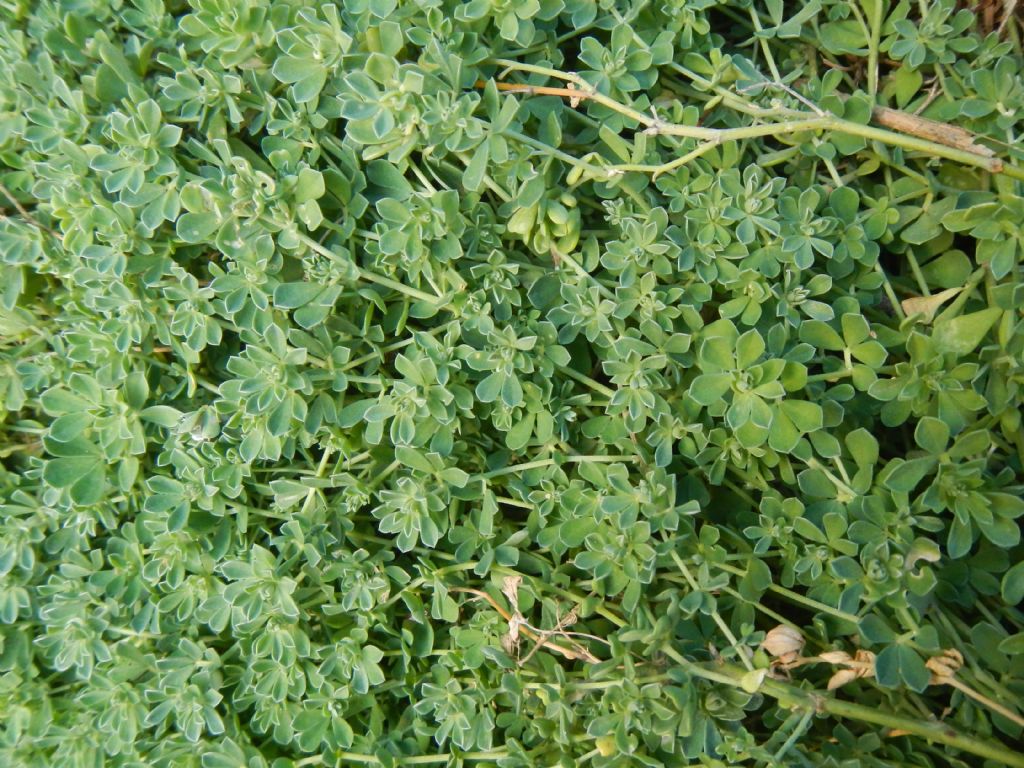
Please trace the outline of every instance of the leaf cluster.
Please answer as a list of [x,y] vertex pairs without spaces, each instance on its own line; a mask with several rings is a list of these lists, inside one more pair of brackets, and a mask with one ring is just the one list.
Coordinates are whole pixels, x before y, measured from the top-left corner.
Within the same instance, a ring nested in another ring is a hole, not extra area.
[[0,4],[0,532],[0,764],[8,766],[247,768],[368,765],[638,766],[1020,765],[1024,671],[1024,423],[1024,241],[1022,25],[947,0],[784,3],[779,0],[9,0]]

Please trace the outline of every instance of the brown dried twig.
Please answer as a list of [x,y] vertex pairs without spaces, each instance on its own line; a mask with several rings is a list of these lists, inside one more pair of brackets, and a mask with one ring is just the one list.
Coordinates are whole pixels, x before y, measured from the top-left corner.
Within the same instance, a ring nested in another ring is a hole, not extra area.
[[[598,663],[599,659],[583,647],[573,642],[571,648],[559,644],[543,636],[544,632],[535,629],[525,622],[517,611],[515,615],[511,614],[492,597],[484,591],[465,587],[452,587],[448,591],[467,593],[475,596],[488,602],[506,621],[510,622],[510,630],[514,622],[516,633],[520,632],[525,636],[535,641],[539,641],[540,646],[545,647],[558,653],[568,659],[585,661],[589,663]],[[563,637],[571,634],[562,632]]]
[[[504,82],[495,82],[496,88],[500,91],[529,95],[550,95],[569,99],[570,107],[576,108],[582,100],[592,97],[593,92],[577,88],[574,83],[569,82],[566,88],[542,86]],[[481,89],[486,87],[487,82],[480,80],[475,83],[475,87]]]
[[872,116],[879,125],[901,133],[914,136],[985,157],[995,157],[994,151],[986,146],[976,143],[977,135],[967,130],[954,125],[925,118],[915,114],[879,106],[872,109]]
[[[519,666],[524,666],[536,653],[552,635],[560,634],[562,629],[574,625],[578,618],[575,606],[560,617],[553,629],[541,632],[530,651],[526,656],[519,660]],[[574,642],[572,646],[578,646]]]

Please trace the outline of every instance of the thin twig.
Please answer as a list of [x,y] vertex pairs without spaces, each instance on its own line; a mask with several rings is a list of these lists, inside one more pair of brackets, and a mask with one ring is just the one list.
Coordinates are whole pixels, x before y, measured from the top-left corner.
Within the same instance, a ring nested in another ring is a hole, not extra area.
[[997,29],[997,34],[1001,37],[1008,22],[1013,18],[1019,0],[1010,0],[1004,3],[1004,16]]
[[977,135],[960,127],[922,117],[918,115],[885,107],[875,107],[871,114],[878,124],[904,134],[911,135],[990,158],[995,156],[994,151],[988,147],[976,143]]
[[[549,640],[543,640],[543,645],[548,648],[557,652],[566,658],[574,660],[581,660],[597,664],[598,659],[583,648],[582,653],[576,650],[562,646]],[[459,592],[471,594],[485,600],[507,621],[512,620],[512,615],[501,606],[497,601],[484,591],[466,587],[450,587],[449,592]],[[542,640],[538,633],[524,626],[523,631],[527,636],[534,640]]]
[[925,98],[921,105],[916,108],[912,114],[919,115],[923,113],[932,103],[938,96],[940,88],[937,80],[933,81]]
[[552,636],[559,633],[564,626],[571,626],[577,619],[576,607],[574,606],[570,610],[561,616],[557,621],[553,629],[544,631],[538,636],[534,645],[526,656],[519,660],[519,666],[524,666],[537,652],[546,642]]
[[32,215],[14,196],[1,182],[0,184],[0,191],[24,219],[32,225],[56,238],[59,236],[52,230],[44,225],[40,224]]

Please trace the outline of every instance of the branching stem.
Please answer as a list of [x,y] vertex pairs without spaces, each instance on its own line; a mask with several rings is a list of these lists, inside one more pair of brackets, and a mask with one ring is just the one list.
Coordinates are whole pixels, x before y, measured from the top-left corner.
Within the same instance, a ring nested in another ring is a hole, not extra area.
[[[494,59],[491,63],[504,68],[499,78],[513,70],[542,75],[571,84],[565,88],[529,85],[503,84],[505,90],[559,96],[575,102],[586,100],[592,101],[624,116],[642,126],[648,135],[667,135],[720,143],[767,136],[778,136],[813,131],[833,132],[862,138],[979,168],[995,173],[1004,173],[1012,178],[1024,180],[1024,169],[1003,162],[981,147],[974,151],[847,120],[832,114],[819,116],[812,113],[786,110],[789,119],[758,125],[722,129],[677,124],[663,121],[655,115],[640,112],[600,92],[578,75],[547,67],[504,59]],[[582,162],[571,157],[573,164]]]
[[[945,745],[1016,768],[1024,768],[1024,755],[1000,743],[980,739],[964,734],[947,724],[939,722],[924,722],[885,711],[876,707],[865,706],[833,697],[827,694],[804,689],[788,683],[766,678],[761,683],[759,692],[776,699],[782,707],[818,713],[825,713],[844,719],[850,719],[881,726]],[[694,676],[742,689],[742,681],[747,672],[741,667],[730,664],[701,664],[690,661],[669,645],[663,647],[664,653]]]

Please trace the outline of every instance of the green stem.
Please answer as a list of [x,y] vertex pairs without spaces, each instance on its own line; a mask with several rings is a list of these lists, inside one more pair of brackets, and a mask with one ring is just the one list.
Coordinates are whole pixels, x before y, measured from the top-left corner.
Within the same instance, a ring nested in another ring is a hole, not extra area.
[[[1013,178],[1024,179],[1024,170],[1004,163],[1000,159],[885,129],[853,122],[831,114],[817,115],[808,112],[786,111],[793,119],[766,124],[722,129],[666,123],[656,116],[635,110],[599,92],[579,76],[551,68],[504,59],[495,59],[491,62],[509,69],[544,75],[570,83],[583,92],[582,97],[611,109],[643,126],[649,135],[669,135],[721,142],[809,131],[824,130],[863,138],[980,168],[996,173],[1002,172]],[[506,131],[507,134],[571,163],[592,171],[595,167],[521,134]]]
[[[394,757],[395,762],[400,765],[424,765],[438,763],[449,763],[453,756],[447,753],[433,755],[403,756]],[[458,757],[463,760],[478,761],[485,761],[496,760],[509,756],[506,749],[459,753]],[[336,752],[335,756],[343,765],[345,760],[377,766],[383,763],[374,755],[346,752]]]
[[141,358],[158,367],[176,374],[184,373],[186,378],[190,378],[203,388],[212,393],[219,396],[221,393],[218,385],[201,376],[196,375],[189,367],[182,366],[179,362],[173,365],[159,360],[152,357],[140,356]]
[[654,683],[667,682],[669,678],[663,674],[658,674],[635,679],[617,679],[598,681],[581,681],[569,680],[563,683],[547,682],[526,683],[522,686],[527,689],[540,689],[549,688],[566,689],[574,691],[595,690],[603,690],[628,683],[643,685]]
[[595,285],[602,296],[612,301],[617,301],[614,293],[597,280],[597,278],[585,270],[574,258],[567,254],[562,253],[552,248],[553,253],[557,254],[558,259],[566,263],[583,279]]
[[759,106],[754,103],[684,67],[675,62],[670,62],[668,67],[691,81],[701,90],[714,92],[716,98],[731,109],[751,116],[764,118],[776,117],[789,111],[784,108],[777,108],[767,109]]
[[[478,479],[489,479],[500,476],[555,465],[557,462],[555,458],[547,458],[510,466],[476,475]],[[560,459],[561,463],[609,463],[624,462],[631,463],[637,460],[637,456],[619,455],[606,456],[602,455],[579,455],[575,456],[565,456]]]
[[853,369],[849,368],[846,368],[831,372],[812,375],[807,377],[806,383],[812,383],[820,381],[825,381],[831,383],[840,379],[848,377],[853,375]]
[[[420,577],[408,583],[381,605],[381,609],[385,609],[396,603],[406,593],[417,589],[425,585],[428,581],[428,577]],[[443,567],[435,571],[431,576],[438,577],[451,573],[459,572],[474,569],[478,564],[477,560],[468,562],[455,564]]]
[[549,155],[573,166],[578,167],[600,179],[605,179],[608,175],[607,169],[593,165],[522,133],[507,129],[501,132],[505,136],[535,149],[544,154]]
[[[775,611],[762,605],[759,601],[752,603],[753,608],[762,613],[780,624],[799,630],[800,628],[789,619]],[[722,592],[726,593],[741,602],[748,602],[738,591],[730,587],[723,587]]]
[[[887,712],[876,707],[860,705],[765,677],[758,691],[775,699],[784,707],[815,713],[826,713],[840,718],[856,720],[908,733],[931,742],[937,742],[983,758],[992,759],[1014,768],[1024,768],[1024,755],[999,742],[987,741],[961,733],[944,722],[925,722]],[[742,679],[748,673],[741,667],[730,664],[698,664],[687,659],[670,646],[663,646],[663,652],[695,676],[738,688],[742,688]]]
[[[586,597],[570,590],[559,587],[542,579],[532,579],[531,585],[542,590],[551,592],[572,600],[579,604],[583,603]],[[626,621],[600,604],[594,609],[596,613],[620,628],[627,625]],[[517,571],[499,566],[495,566],[491,569],[496,573],[513,576],[521,575]]]
[[[333,451],[332,447],[327,447],[324,451],[314,477],[321,478],[324,474]],[[310,487],[299,514],[304,517],[309,511],[314,501],[317,491],[317,487]]]
[[[748,671],[754,671],[753,664],[744,652],[734,634],[716,609],[712,609],[711,618],[721,631]],[[700,592],[699,585],[686,565],[674,549],[669,553],[682,574],[694,592]]]
[[611,166],[610,171],[629,172],[629,171],[651,173],[654,180],[661,175],[676,169],[702,156],[722,142],[712,140],[704,142],[691,151],[671,161],[659,165],[637,164],[622,164]]
[[870,14],[870,30],[869,51],[867,67],[868,87],[868,92],[873,104],[877,93],[879,70],[878,63],[881,31],[883,23],[884,9],[882,0],[874,0],[873,6],[869,9],[865,3],[865,11]]
[[882,277],[883,283],[883,288],[888,298],[894,312],[902,324],[906,317],[901,304],[893,289],[888,277],[883,268],[880,262],[876,262],[874,266],[876,272]]
[[368,490],[373,490],[380,486],[389,476],[401,466],[401,461],[395,460],[384,469],[381,473],[377,475],[369,485]]
[[[432,304],[436,306],[443,306],[447,301],[443,298],[411,287],[390,278],[384,277],[355,264],[355,268],[362,279],[402,293],[414,299]],[[314,239],[300,233],[297,238],[311,249],[333,261],[337,261],[340,257]]]
[[839,132],[881,142],[888,145],[932,155],[964,164],[981,168],[997,173],[1001,171],[1013,178],[1024,179],[1024,170],[1011,166],[1004,166],[999,159],[952,147],[888,130],[832,117],[830,128]]
[[807,729],[814,715],[814,710],[808,709],[785,742],[775,754],[774,759],[779,762],[789,751],[800,737]]
[[800,132],[836,128],[837,118],[814,117],[735,128],[718,129],[684,125],[655,123],[649,119],[647,131],[653,135],[669,135],[700,139],[720,143],[769,136],[786,135]]
[[[968,673],[977,686],[985,688],[996,697],[1016,704],[1019,698],[982,668],[978,663],[970,645],[963,641],[954,624],[941,609],[936,607],[931,614],[946,629],[954,645],[964,657],[966,665],[958,671],[958,675],[964,676]],[[998,626],[999,622],[992,622],[994,626]]]
[[985,278],[987,271],[985,267],[981,267],[972,274],[962,290],[948,307],[939,314],[937,320],[956,317],[969,299],[973,291]]
[[[839,619],[857,625],[861,622],[858,616],[843,611],[773,583],[768,586],[768,590],[774,592],[787,599]],[[713,562],[715,567],[741,577],[746,575],[746,571],[737,567],[723,563]]]
[[48,433],[48,428],[29,426],[25,424],[16,422],[16,423],[5,425],[5,428],[10,431],[14,431],[27,434],[34,434],[43,435]]
[[763,30],[758,13],[751,4],[750,11],[750,17],[755,31],[758,35],[759,42],[767,64],[776,83],[782,83],[782,78],[770,49],[768,39],[760,34]]
[[[505,190],[486,173],[482,176],[482,182],[504,202],[509,202],[514,198],[509,192]],[[471,161],[466,153],[456,153],[456,155],[461,162],[468,167]],[[486,151],[486,149],[479,149],[476,151]]]
[[981,757],[995,760],[1011,766],[1024,768],[1024,755],[1011,750],[1003,744],[981,740],[961,733],[945,723],[927,723],[889,713],[874,707],[870,707],[805,691],[794,686],[771,680],[765,680],[761,690],[774,698],[785,698],[813,711],[823,711],[838,717],[858,720],[909,733],[927,740],[941,743]]
[[737,484],[727,477],[723,477],[723,484],[733,492],[749,504],[750,508],[758,508],[759,504],[753,497]]
[[917,284],[922,296],[926,297],[931,295],[931,294],[916,257],[911,249],[907,250],[906,255]]
[[[348,371],[372,360],[382,358],[385,354],[399,350],[414,343],[415,338],[411,336],[405,339],[380,348],[372,352],[350,361],[338,370],[342,372]],[[447,323],[425,332],[427,336],[433,336],[447,330],[451,323]]]
[[859,497],[857,493],[839,478],[834,475],[828,468],[823,465],[816,459],[813,458],[806,462],[808,467],[821,471],[835,486],[835,488],[852,499]]
[[615,391],[590,377],[568,366],[558,365],[557,368],[560,372],[574,379],[606,397],[611,398],[615,395]]

